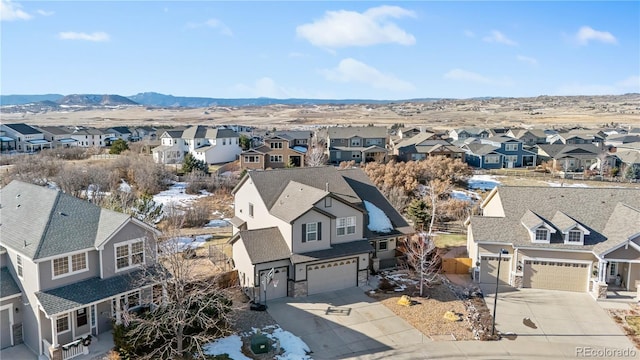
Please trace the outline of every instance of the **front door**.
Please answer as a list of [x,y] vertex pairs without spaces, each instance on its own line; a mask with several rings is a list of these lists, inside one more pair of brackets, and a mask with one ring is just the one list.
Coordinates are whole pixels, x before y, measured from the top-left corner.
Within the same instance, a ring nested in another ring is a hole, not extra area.
[[616,277],[618,274],[619,264],[615,262],[610,262],[609,264],[607,276],[607,281],[615,281]]

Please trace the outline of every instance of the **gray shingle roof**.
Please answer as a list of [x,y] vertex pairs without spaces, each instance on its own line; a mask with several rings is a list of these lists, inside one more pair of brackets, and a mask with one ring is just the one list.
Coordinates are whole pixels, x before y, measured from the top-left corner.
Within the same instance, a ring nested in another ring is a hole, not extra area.
[[22,293],[19,287],[10,273],[7,267],[2,267],[0,270],[0,299]]
[[196,125],[188,128],[182,132],[182,138],[187,139],[205,138],[205,136],[207,132],[207,127],[200,125]]
[[521,218],[521,223],[527,227],[528,229],[532,229],[544,223],[544,220],[537,215],[533,212],[531,210],[527,209]]
[[543,151],[552,158],[558,159],[570,155],[574,156],[583,155],[596,156],[600,151],[595,145],[589,144],[570,145],[560,144],[542,144],[537,147]]
[[205,138],[209,139],[226,138],[235,138],[239,137],[239,134],[234,131],[230,129],[221,129],[215,128],[217,129],[207,129],[206,133],[205,134]]
[[109,129],[121,134],[131,134],[131,132],[129,129],[129,128],[122,126],[116,126],[118,127],[113,127]]
[[[506,217],[493,217],[475,216],[471,218],[472,233],[475,241],[512,243],[517,246],[587,250],[602,252],[625,240],[621,238],[640,232],[640,212],[633,207],[640,204],[640,190],[615,188],[579,188],[515,187],[502,186],[497,190]],[[558,211],[562,212],[590,231],[590,235],[585,236],[583,245],[564,244],[561,232],[552,235],[550,244],[536,244],[532,243],[525,227],[521,225],[521,220],[527,211],[533,212],[555,227],[552,220]]]
[[359,126],[337,127],[328,127],[328,134],[331,139],[349,138],[357,136],[364,138],[387,138],[387,130],[385,127],[367,126]]
[[69,135],[73,133],[74,132],[70,129],[62,126],[40,126],[36,128],[40,129],[42,132],[46,132],[49,133],[53,135]]
[[294,181],[290,181],[271,208],[269,213],[287,222],[291,222],[307,211],[314,207],[314,204],[329,194],[327,191],[319,189]]
[[151,285],[151,283],[145,283],[141,280],[142,270],[133,272],[118,276],[103,279],[96,277],[65,286],[35,293],[36,297],[44,310],[49,316],[61,313],[90,304],[97,301],[110,298],[116,295],[128,292],[142,287]]
[[12,124],[3,124],[6,126],[21,134],[25,135],[40,134],[41,134],[41,132],[35,128],[23,123],[16,123]]
[[577,223],[576,221],[562,211],[557,211],[554,215],[551,221],[555,227],[559,230],[563,231],[567,231],[574,227]]
[[333,244],[331,248],[327,249],[291,255],[291,262],[295,264],[325,259],[329,259],[372,252],[374,250],[367,240],[360,240],[351,242],[337,244]]
[[32,259],[38,259],[95,247],[97,243],[101,243],[129,218],[130,216],[101,208],[88,202],[60,192],[39,186],[18,181],[13,181],[0,191],[0,218],[2,222],[2,237],[0,241],[2,245],[13,249]]
[[[417,145],[423,142],[434,141],[433,145],[439,143],[443,143],[448,145],[449,143],[444,140],[434,140],[430,139],[435,135],[429,132],[424,133],[420,133],[414,136],[407,139],[404,139],[395,146],[398,148],[400,148],[413,145]],[[426,145],[428,144],[423,144]]]
[[280,232],[277,227],[272,227],[268,228],[251,230],[244,230],[239,232],[239,236],[242,240],[253,265],[257,264],[286,259],[290,258],[291,252]]
[[472,143],[464,146],[473,154],[480,155],[486,155],[491,153],[495,153],[497,149],[499,149],[500,148],[489,144],[476,143]]

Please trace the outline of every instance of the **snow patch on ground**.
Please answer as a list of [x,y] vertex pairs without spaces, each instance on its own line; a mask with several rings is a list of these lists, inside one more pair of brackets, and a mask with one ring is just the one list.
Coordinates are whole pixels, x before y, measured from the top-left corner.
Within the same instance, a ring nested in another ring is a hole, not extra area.
[[120,184],[119,186],[119,190],[123,192],[130,193],[132,189],[130,185],[123,179],[122,179]]
[[481,196],[477,193],[472,191],[458,190],[453,190],[451,193],[451,197],[455,199],[471,202],[473,202],[481,200]]
[[382,233],[390,233],[393,229],[393,225],[389,219],[383,211],[373,204],[365,200],[364,200],[365,207],[369,215],[369,220],[368,229],[375,232]]
[[283,353],[280,355],[276,355],[274,359],[281,360],[313,360],[308,354],[311,350],[306,343],[299,337],[283,329],[276,325],[269,325],[261,329],[253,328],[252,331],[238,335],[231,335],[207,344],[202,347],[206,355],[218,355],[227,354],[232,360],[252,360],[241,352],[242,346],[242,338],[250,336],[259,332],[263,333],[266,337],[275,342],[275,346],[279,345]]
[[203,226],[206,228],[214,228],[225,227],[230,226],[229,219],[218,219],[216,220],[211,220],[206,224]]
[[165,207],[172,203],[177,204],[182,206],[186,206],[190,203],[197,199],[210,195],[211,194],[203,191],[200,195],[190,194],[186,193],[187,182],[177,182],[170,186],[170,188],[155,195],[153,197],[154,202],[162,204],[164,208]]
[[169,239],[164,242],[160,243],[159,246],[162,251],[173,252],[182,252],[188,249],[195,249],[201,247],[205,245],[206,241],[212,237],[212,235],[198,235],[194,237],[178,237]]
[[224,338],[218,339],[216,341],[207,344],[203,346],[203,350],[206,355],[218,355],[227,354],[231,359],[238,360],[252,360],[241,352],[242,344],[242,338],[238,335],[232,335]]
[[490,175],[473,175],[468,181],[468,188],[470,189],[491,190],[502,183],[497,180],[498,176]]

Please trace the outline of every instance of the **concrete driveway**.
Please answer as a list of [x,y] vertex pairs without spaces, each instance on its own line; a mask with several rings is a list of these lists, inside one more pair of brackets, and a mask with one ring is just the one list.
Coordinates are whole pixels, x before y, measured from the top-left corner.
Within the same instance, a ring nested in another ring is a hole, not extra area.
[[341,359],[364,353],[377,353],[391,351],[410,345],[420,344],[432,341],[426,338],[417,330],[382,304],[370,298],[358,287],[299,298],[282,298],[268,302],[268,312],[282,328],[302,338],[312,350],[314,359]]
[[[496,319],[496,328],[503,333],[514,333],[518,341],[524,340],[534,342],[571,344],[577,346],[589,346],[621,349],[634,348],[632,344],[620,328],[598,303],[587,293],[532,289],[514,289],[510,287],[505,287],[499,289]],[[487,306],[493,311],[495,287],[490,286],[484,289]],[[527,318],[532,321],[524,324]]]

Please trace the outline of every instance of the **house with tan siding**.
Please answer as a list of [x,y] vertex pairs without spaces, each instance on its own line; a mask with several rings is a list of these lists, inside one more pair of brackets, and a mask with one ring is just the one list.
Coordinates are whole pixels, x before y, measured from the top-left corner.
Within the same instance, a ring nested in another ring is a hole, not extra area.
[[[589,292],[595,298],[606,298],[612,290],[637,291],[637,283],[640,278],[640,189],[605,188],[496,187],[481,205],[482,215],[470,217],[467,221],[468,231],[467,250],[475,265],[472,273],[476,282],[488,284],[500,283],[518,288],[532,288],[584,292]],[[507,254],[498,255],[503,248]]]

